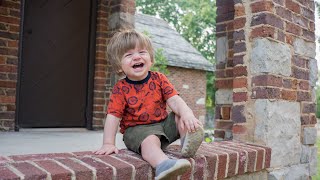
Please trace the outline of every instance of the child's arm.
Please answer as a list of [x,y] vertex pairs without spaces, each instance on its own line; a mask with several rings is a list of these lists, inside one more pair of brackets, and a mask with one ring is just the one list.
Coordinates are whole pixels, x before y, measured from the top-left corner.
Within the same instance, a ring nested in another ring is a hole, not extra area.
[[193,112],[188,106],[182,98],[178,95],[174,95],[167,100],[167,103],[174,113],[180,116],[181,126],[182,130],[183,129],[186,127],[189,132],[193,132],[203,124],[194,116]]
[[118,152],[118,150],[115,145],[115,139],[119,123],[120,119],[120,118],[110,114],[108,114],[106,118],[104,129],[103,140],[103,144],[101,148],[100,149],[93,152],[95,154],[102,155],[107,154],[112,154],[113,152],[117,154]]

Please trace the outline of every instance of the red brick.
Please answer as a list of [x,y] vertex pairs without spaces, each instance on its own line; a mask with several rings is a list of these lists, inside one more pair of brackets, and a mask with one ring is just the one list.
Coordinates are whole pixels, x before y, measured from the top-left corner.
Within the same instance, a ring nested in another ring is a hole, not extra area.
[[33,160],[40,160],[47,159],[58,158],[62,158],[75,157],[72,154],[68,153],[51,153],[47,154],[36,154],[20,155],[16,155],[10,156],[8,157],[16,161],[20,161]]
[[206,173],[206,159],[207,158],[203,157],[196,156],[195,158],[194,156],[195,165],[193,177],[195,179],[205,179]]
[[293,67],[292,68],[292,76],[295,78],[305,80],[309,80],[309,71],[301,68]]
[[136,171],[135,179],[146,179],[148,176],[149,175],[148,172],[150,172],[151,168],[151,166],[145,161],[140,158],[141,159],[138,159],[126,154],[128,151],[124,151],[118,154],[113,155],[117,157],[118,157],[127,162],[131,164],[135,167]]
[[242,18],[238,18],[234,19],[233,24],[233,28],[235,29],[239,29],[244,27],[246,22],[246,17],[240,17]]
[[297,97],[297,93],[296,91],[284,90],[285,89],[281,90],[281,98],[285,100],[294,101],[296,101]]
[[302,28],[297,25],[294,24],[289,22],[286,22],[286,32],[292,33],[293,34],[299,36],[302,34]]
[[83,162],[95,168],[96,169],[96,173],[97,179],[113,180],[113,171],[112,167],[101,162],[95,160],[90,157],[79,157],[78,159]]
[[[238,41],[245,40],[245,35],[244,30],[239,30],[241,31],[234,31],[233,35],[233,39],[234,41]],[[230,48],[232,48],[231,46]]]
[[310,101],[311,100],[311,96],[310,92],[308,92],[298,91],[297,94],[297,101],[300,101],[298,102],[303,101]]
[[244,105],[236,105],[238,106],[233,106],[232,109],[231,118],[234,122],[235,123],[242,123],[246,122],[246,118],[244,114]]
[[[90,169],[79,163],[74,160],[68,158],[66,159],[55,159],[60,162],[74,171],[76,179],[79,180],[83,180],[92,179],[93,177],[93,173]],[[92,155],[92,152],[91,153]]]
[[295,37],[287,33],[285,35],[286,41],[285,42],[291,45],[293,45],[293,41],[295,40]]
[[245,76],[247,76],[248,72],[247,71],[247,67],[245,66],[235,66],[233,71],[234,73],[234,77]]
[[232,132],[235,134],[245,134],[247,132],[247,128],[243,125],[238,124],[234,124],[232,128]]
[[229,130],[232,129],[233,123],[233,121],[229,120],[216,120],[215,125],[216,128],[219,129]]
[[251,26],[254,26],[264,24],[264,25],[267,24],[276,27],[280,29],[283,29],[283,20],[275,15],[270,13],[262,13],[255,15],[252,17]]
[[298,81],[295,79],[283,79],[283,87],[286,88],[291,89],[295,89],[293,90],[297,89],[298,85]]
[[5,96],[0,96],[0,103],[15,103],[15,97]]
[[236,102],[243,102],[248,100],[247,93],[248,92],[234,92],[233,95],[233,101]]
[[300,8],[299,4],[294,2],[291,0],[286,0],[285,3],[286,7],[290,10],[298,14],[300,14]]
[[309,103],[303,102],[302,105],[302,113],[307,113],[305,114],[311,113],[315,113],[316,111],[316,104],[314,103]]
[[282,41],[280,42],[285,42],[285,34],[280,30],[278,30],[277,33],[277,40]]
[[285,19],[291,22],[292,20],[292,12],[289,10],[280,6],[278,6],[274,9],[276,9],[276,14]]
[[197,154],[201,154],[201,155],[205,156],[207,163],[207,179],[214,179],[215,175],[215,171],[217,164],[218,166],[217,161],[217,154],[211,152],[206,149],[209,147],[200,146],[200,147],[197,152]]
[[3,164],[10,162],[10,161],[7,157],[3,156],[0,155],[0,166]]
[[[233,48],[234,52],[234,53],[238,53],[245,52],[247,50],[246,47],[246,43],[244,42],[237,42],[239,43],[235,43]],[[234,57],[232,56],[234,55],[230,56],[230,57]]]
[[229,106],[222,106],[221,109],[221,118],[225,120],[229,120],[230,118],[230,113],[231,107]]
[[251,4],[251,8],[253,14],[254,13],[265,11],[269,11],[272,12],[273,8],[273,3],[270,1],[259,1],[261,2],[256,2]]
[[238,65],[239,64],[244,64],[244,60],[243,59],[244,55],[237,55],[233,57],[233,62],[234,66]]
[[226,69],[225,74],[227,75],[224,77],[230,77],[228,78],[233,77],[233,69]]
[[116,168],[117,172],[116,180],[117,179],[131,179],[133,170],[131,165],[130,167],[130,165],[110,156],[98,156],[96,157],[107,163],[111,165]]
[[261,27],[257,27],[252,29],[250,37],[252,39],[258,37],[267,37],[274,38],[275,36],[275,29],[274,27],[262,26]]
[[239,88],[246,88],[247,86],[247,78],[235,78],[233,82],[233,87],[234,89]]
[[40,160],[38,161],[34,161],[35,163],[47,171],[51,174],[51,178],[54,179],[71,179],[72,173],[68,170],[58,164],[52,160]]
[[202,147],[203,148],[210,152],[214,153],[218,155],[218,167],[217,178],[220,179],[225,178],[226,169],[227,163],[227,153],[222,152],[215,149],[214,150],[214,146],[206,145],[208,144],[203,144]]
[[24,174],[26,180],[41,179],[46,179],[47,177],[47,173],[43,171],[31,164],[26,162],[19,162],[15,163],[10,164],[13,166],[23,174]]
[[231,79],[219,79],[217,80],[216,81],[216,88],[221,89],[229,88],[231,89],[233,84],[233,80]]
[[314,42],[316,37],[315,38],[315,33],[311,31],[303,29],[302,32],[302,36],[308,40]]
[[0,170],[1,180],[20,180],[20,177],[14,173],[10,170],[9,171],[8,167],[2,166],[0,166]]
[[253,87],[260,86],[267,86],[282,87],[282,79],[283,78],[272,75],[259,75],[254,77],[253,76],[252,83]]
[[0,87],[5,88],[16,88],[16,82],[10,81],[0,81]]
[[309,81],[303,81],[303,80],[299,82],[299,89],[304,90],[309,90],[310,85],[309,87]]
[[253,92],[252,97],[254,99],[279,99],[281,94],[281,93],[279,88],[263,87],[255,87],[257,88],[253,88]]

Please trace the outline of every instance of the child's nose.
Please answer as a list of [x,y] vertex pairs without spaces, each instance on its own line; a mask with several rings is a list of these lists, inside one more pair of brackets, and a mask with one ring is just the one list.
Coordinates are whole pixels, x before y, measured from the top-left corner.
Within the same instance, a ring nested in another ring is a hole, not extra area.
[[141,58],[140,54],[137,52],[133,54],[133,58],[134,60],[139,59]]

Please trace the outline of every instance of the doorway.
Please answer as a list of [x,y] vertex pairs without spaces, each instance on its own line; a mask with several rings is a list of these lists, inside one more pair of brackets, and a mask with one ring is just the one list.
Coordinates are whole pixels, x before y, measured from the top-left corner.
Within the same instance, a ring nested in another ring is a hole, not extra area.
[[27,0],[24,6],[24,15],[22,41],[21,60],[18,102],[17,109],[17,116],[18,126],[22,128],[44,128],[67,127],[87,127],[88,121],[86,114],[90,113],[87,107],[93,105],[88,102],[89,83],[89,67],[92,51],[90,47],[90,40],[93,39],[91,34],[91,16],[93,9],[93,5],[92,1],[84,0],[63,0],[59,1],[49,0]]

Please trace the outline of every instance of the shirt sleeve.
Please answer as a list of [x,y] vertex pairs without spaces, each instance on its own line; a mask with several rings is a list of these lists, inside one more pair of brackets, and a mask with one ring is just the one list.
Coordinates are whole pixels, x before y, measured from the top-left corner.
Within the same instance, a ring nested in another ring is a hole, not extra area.
[[163,99],[166,100],[175,95],[178,95],[179,94],[172,84],[170,82],[167,77],[163,74],[159,73],[159,75],[161,82],[161,88]]
[[124,96],[123,91],[122,93],[121,88],[119,84],[119,83],[114,86],[112,91],[110,97],[107,109],[107,114],[111,114],[119,118],[122,118],[125,107],[126,102]]

